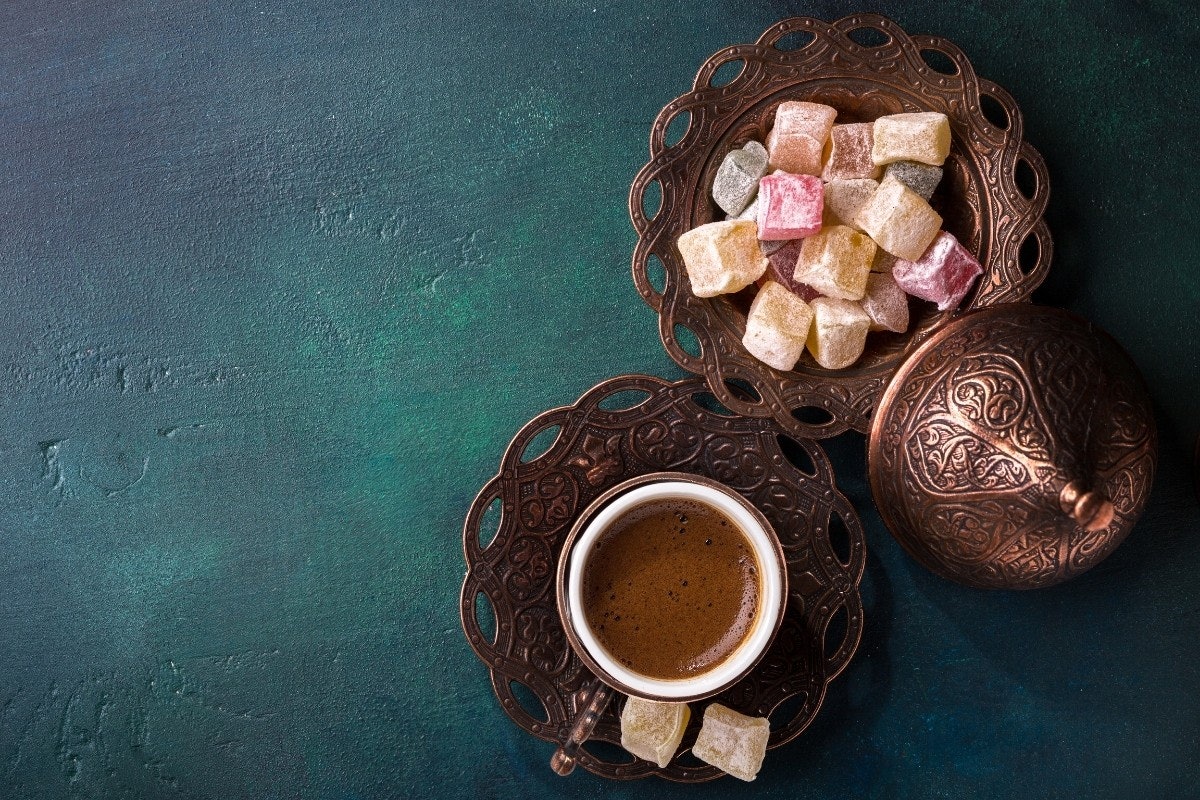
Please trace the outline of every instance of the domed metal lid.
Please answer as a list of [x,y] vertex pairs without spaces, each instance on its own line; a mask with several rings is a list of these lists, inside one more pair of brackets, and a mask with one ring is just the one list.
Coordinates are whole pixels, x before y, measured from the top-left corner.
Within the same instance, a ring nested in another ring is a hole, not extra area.
[[1151,405],[1136,367],[1112,337],[1072,313],[1044,307],[1008,304],[969,313],[937,331],[903,363],[889,385],[874,416],[869,443],[869,475],[875,502],[888,529],[913,557],[935,573],[972,587],[1035,588],[1055,584],[1080,574],[1108,556],[1127,535],[1144,508],[1153,481],[1157,441]]

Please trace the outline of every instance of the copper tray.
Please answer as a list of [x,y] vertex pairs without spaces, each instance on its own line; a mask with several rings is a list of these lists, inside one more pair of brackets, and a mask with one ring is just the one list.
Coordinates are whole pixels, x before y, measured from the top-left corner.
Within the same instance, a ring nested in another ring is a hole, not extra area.
[[[777,105],[784,100],[812,100],[838,108],[838,122],[871,120],[883,114],[923,110],[942,111],[950,120],[954,140],[942,183],[932,201],[945,219],[944,226],[978,257],[986,271],[961,307],[965,309],[1026,300],[1048,273],[1053,244],[1042,216],[1049,194],[1049,175],[1038,152],[1023,140],[1023,120],[1014,100],[1000,86],[977,77],[964,53],[943,37],[907,35],[895,22],[874,14],[857,14],[832,23],[801,17],[785,20],[768,29],[755,44],[731,46],[715,54],[700,68],[691,91],[668,104],[654,122],[650,137],[650,160],[634,178],[628,206],[638,238],[632,261],[633,278],[642,297],[660,316],[660,336],[670,357],[687,371],[703,375],[715,397],[740,415],[772,418],[795,435],[827,437],[851,428],[866,433],[872,411],[890,376],[907,352],[955,312],[938,313],[932,304],[914,304],[913,326],[907,335],[872,333],[865,355],[853,369],[825,371],[806,355],[792,372],[776,371],[749,355],[740,344],[752,291],[707,300],[692,296],[675,242],[684,231],[722,217],[707,191],[724,154],[752,138],[764,141]],[[797,49],[785,49],[797,36],[808,41]],[[722,74],[737,71],[732,81],[721,83]]]
[[[489,670],[492,685],[503,709],[521,728],[550,743],[564,740],[580,708],[581,692],[593,677],[569,647],[557,613],[554,586],[555,568],[562,545],[577,514],[612,486],[647,472],[673,471],[708,476],[740,492],[768,518],[780,538],[788,564],[789,603],[780,632],[758,666],[744,679],[713,699],[745,713],[770,717],[772,749],[795,739],[816,716],[829,682],[843,670],[856,650],[864,621],[859,586],[866,559],[863,528],[849,501],[834,488],[833,468],[816,442],[787,438],[771,420],[731,416],[714,403],[702,380],[691,379],[672,384],[652,377],[628,376],[604,381],[571,406],[551,410],[535,418],[518,433],[503,456],[498,474],[483,487],[467,514],[463,538],[467,572],[459,604],[466,639]],[[702,714],[695,713],[678,755],[664,770],[621,751],[616,702],[604,714],[577,762],[594,774],[622,780],[654,775],[680,782],[708,781],[724,774],[690,755]],[[554,442],[540,456],[531,452],[554,429]]]

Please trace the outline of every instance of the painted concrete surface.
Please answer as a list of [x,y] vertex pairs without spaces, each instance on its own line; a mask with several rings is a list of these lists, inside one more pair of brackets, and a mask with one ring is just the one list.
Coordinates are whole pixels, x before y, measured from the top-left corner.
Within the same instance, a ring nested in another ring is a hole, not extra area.
[[922,572],[885,533],[866,490],[861,436],[829,443],[841,480],[868,527],[867,630],[858,655],[803,738],[772,755],[755,785],[608,784],[582,773],[563,781],[547,769],[551,747],[520,732],[502,713],[459,629],[460,527],[468,504],[523,421],[625,371],[678,377],[627,274],[633,239],[624,202],[658,108],[685,90],[705,57],[795,13],[837,18],[856,9],[836,2],[597,3],[15,2],[0,7],[0,260],[4,275],[0,341],[0,798],[150,798],[632,797],[1193,797],[1200,794],[1200,514],[1192,491],[1190,453],[1198,425],[1200,290],[1195,244],[1200,22],[1188,3],[877,3],[910,31],[947,35],[1017,100],[1051,172],[1056,264],[1038,299],[1088,315],[1123,342],[1144,370],[1157,406],[1163,443],[1158,480],[1146,518],[1110,561],[1075,583],[1033,594],[975,593]]

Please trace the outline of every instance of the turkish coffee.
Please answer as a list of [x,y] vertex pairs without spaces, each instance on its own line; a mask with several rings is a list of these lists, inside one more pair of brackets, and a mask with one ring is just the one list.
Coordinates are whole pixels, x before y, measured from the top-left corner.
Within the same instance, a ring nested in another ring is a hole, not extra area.
[[732,655],[751,632],[762,590],[759,570],[752,543],[736,523],[718,510],[700,502],[680,499],[655,501],[629,511],[613,523],[597,540],[582,573],[583,604],[588,624],[600,644],[626,668],[655,680],[688,679],[713,669]]

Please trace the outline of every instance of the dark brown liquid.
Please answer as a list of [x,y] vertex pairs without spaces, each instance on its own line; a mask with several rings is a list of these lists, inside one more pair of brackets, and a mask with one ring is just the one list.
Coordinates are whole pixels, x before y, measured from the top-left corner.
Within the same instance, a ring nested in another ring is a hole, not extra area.
[[598,539],[583,575],[583,604],[590,628],[612,656],[633,671],[657,679],[686,678],[710,670],[732,654],[750,631],[761,590],[754,552],[744,533],[722,513],[696,501],[665,501],[636,509],[619,520]]

